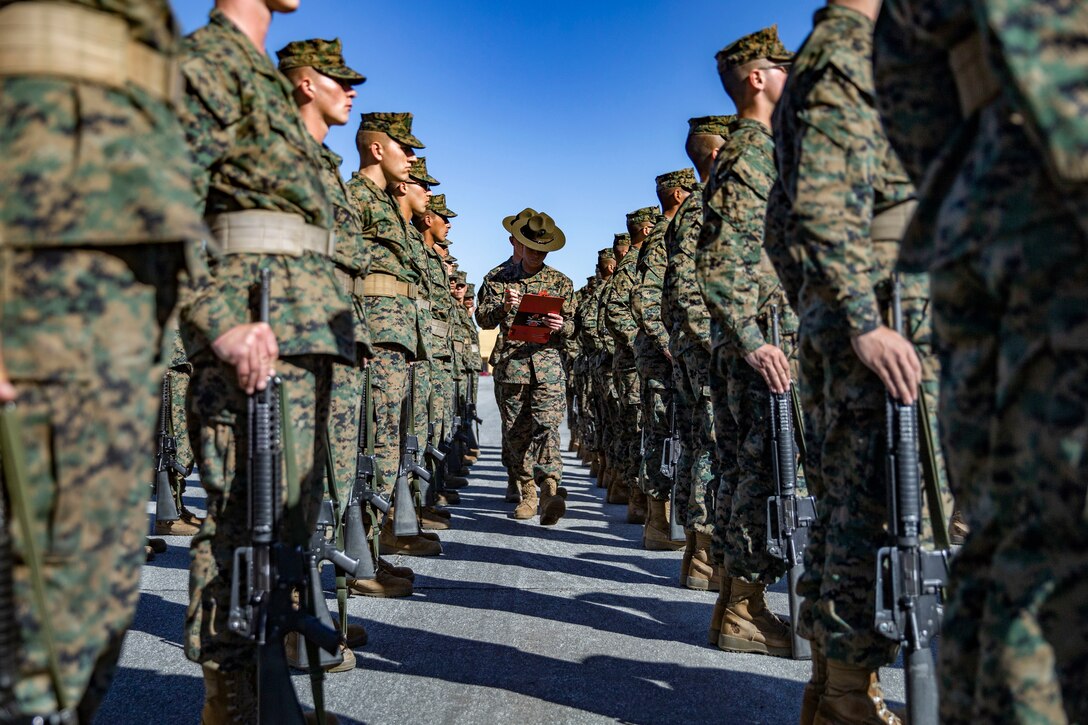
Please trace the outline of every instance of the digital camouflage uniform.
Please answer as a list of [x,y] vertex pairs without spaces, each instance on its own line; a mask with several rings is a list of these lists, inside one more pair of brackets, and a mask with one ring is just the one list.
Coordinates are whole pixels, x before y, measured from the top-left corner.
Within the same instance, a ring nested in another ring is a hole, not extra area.
[[611,291],[611,285],[614,274],[602,281],[587,308],[583,320],[583,339],[591,339],[595,355],[590,364],[590,374],[597,402],[598,418],[597,422],[596,441],[598,453],[603,454],[609,467],[614,466],[619,459],[619,437],[611,433],[616,429],[616,421],[618,414],[618,397],[611,367],[615,349],[615,342],[604,323],[604,305]]
[[575,329],[574,338],[576,346],[576,353],[573,365],[573,378],[576,391],[578,414],[576,421],[577,431],[571,434],[577,436],[584,459],[588,461],[588,456],[597,451],[597,444],[594,438],[595,424],[595,408],[590,376],[591,352],[587,347],[582,334],[582,325],[586,312],[600,285],[601,279],[596,275],[587,280],[587,284],[581,290],[575,310]]
[[[64,700],[88,723],[108,687],[137,601],[145,531],[149,468],[162,376],[173,340],[163,338],[164,325],[176,301],[177,276],[185,265],[182,242],[203,236],[182,136],[161,87],[153,92],[126,80],[119,68],[111,85],[26,71],[25,76],[0,71],[0,309],[4,359],[18,395],[16,414],[21,424],[28,472],[28,500],[39,552],[50,565],[46,577],[48,616],[56,632]],[[23,713],[50,713],[59,709],[50,680],[41,628],[42,614],[30,606],[30,583],[23,557],[26,533],[13,527],[15,600],[19,642],[14,703]],[[131,39],[166,65],[175,51],[177,31],[166,1],[86,1],[70,3],[67,10],[116,17]],[[5,19],[13,2],[0,1]],[[19,39],[8,36],[0,42],[6,48]]]
[[[363,223],[363,235],[371,255],[368,278],[392,283],[389,287],[370,293],[364,286],[365,312],[375,356],[370,362],[372,387],[376,421],[375,438],[376,471],[383,492],[391,493],[399,469],[402,403],[407,392],[409,362],[427,360],[430,331],[430,313],[421,302],[420,285],[425,266],[423,244],[409,234],[409,226],[391,193],[357,171],[346,185]],[[358,134],[368,131],[384,132],[397,141],[416,149],[424,146],[411,132],[411,113],[368,113],[364,115]]]
[[506,339],[494,367],[495,384],[501,387],[500,398],[506,444],[514,479],[523,489],[534,481],[543,488],[548,481],[557,485],[563,476],[559,429],[563,420],[565,400],[561,353],[563,341],[574,333],[573,285],[566,276],[546,265],[537,273],[529,275],[520,263],[505,266],[485,282],[481,290],[476,316],[484,330],[499,326],[504,334],[508,333],[517,310],[505,311],[503,303],[505,289],[517,289],[523,294],[545,294],[564,299],[562,313],[564,320],[562,329],[552,334],[546,344]]
[[[795,60],[788,86],[774,117],[781,188],[773,193],[768,249],[800,309],[803,408],[815,411],[806,422],[807,449],[817,451],[805,461],[806,478],[817,499],[818,522],[805,554],[806,572],[798,589],[806,598],[801,624],[828,659],[872,670],[895,660],[896,645],[874,631],[875,550],[886,542],[885,389],[878,377],[861,363],[851,346],[851,337],[871,331],[886,321],[899,234],[878,230],[877,216],[898,209],[913,196],[913,188],[884,135],[872,101],[872,23],[860,13],[838,6],[817,11],[814,30]],[[924,278],[904,279],[904,313],[907,331],[925,361],[929,330],[925,319],[926,293]],[[809,373],[820,377],[815,383],[806,379]]]
[[[582,351],[585,366],[584,383],[585,394],[584,407],[591,423],[589,427],[591,435],[582,441],[590,451],[606,456],[606,443],[604,437],[606,422],[606,408],[605,393],[599,382],[600,359],[603,353],[598,327],[598,316],[601,296],[607,284],[607,279],[598,278],[597,283],[583,297],[575,313],[576,332]],[[598,266],[602,264],[608,259],[614,259],[614,253],[611,247],[598,251]]]
[[[671,435],[671,409],[673,404],[672,363],[668,356],[668,333],[662,320],[661,307],[663,280],[667,262],[664,239],[669,220],[660,214],[653,230],[640,249],[636,267],[636,283],[631,291],[629,300],[639,328],[634,341],[636,364],[640,376],[642,411],[646,435],[642,464],[646,475],[639,481],[644,493],[656,500],[667,500],[671,494],[672,481],[660,471],[664,439]],[[676,179],[681,184],[692,185],[695,177],[692,173],[690,179]],[[660,189],[664,177],[658,177],[657,181]]]
[[[299,502],[284,509],[281,537],[290,544],[307,543],[322,495],[327,452],[320,431],[327,422],[332,361],[354,359],[354,320],[351,306],[334,277],[331,257],[309,250],[297,256],[256,252],[220,254],[213,245],[182,311],[181,331],[194,368],[188,399],[190,434],[207,496],[208,517],[191,544],[190,603],[186,616],[185,654],[188,658],[224,672],[241,672],[244,679],[255,677],[253,643],[231,632],[227,624],[234,548],[249,544],[251,534],[247,517],[247,397],[238,386],[235,370],[214,357],[210,345],[228,329],[256,320],[256,286],[262,269],[271,270],[270,324],[279,346],[276,373],[282,380],[290,418],[299,489]],[[285,212],[300,217],[315,228],[328,230],[336,223],[322,177],[319,149],[301,122],[290,87],[265,55],[221,12],[213,9],[209,24],[186,38],[181,59],[187,90],[179,113],[198,169],[195,180],[206,217],[251,209]],[[256,694],[254,678],[247,694]]]
[[1002,722],[1037,723],[1088,722],[1088,636],[1088,532],[1086,431],[1088,311],[1088,199],[1084,162],[1088,152],[1088,125],[1082,110],[1088,75],[1088,12],[1082,3],[987,1],[933,3],[889,0],[876,30],[876,82],[884,124],[911,177],[920,185],[920,208],[904,240],[899,264],[907,272],[931,271],[934,326],[941,345],[941,418],[952,486],[971,531],[953,562],[940,648],[941,721],[949,723]]
[[[641,386],[635,360],[634,343],[638,328],[631,302],[631,292],[636,288],[639,248],[632,247],[619,263],[610,283],[603,309],[603,323],[615,342],[615,350],[612,361],[612,370],[619,402],[615,427],[609,431],[619,439],[615,467],[620,486],[639,490],[639,477],[642,459],[642,437],[643,421],[641,405]],[[641,223],[647,220],[656,222],[659,215],[655,207],[645,207],[627,215],[631,223]]]
[[[483,304],[485,295],[489,289],[488,283],[508,266],[514,264],[514,257],[512,256],[505,261],[488,272],[484,277],[477,295],[475,317],[476,321],[485,329],[495,329],[482,323],[480,315],[480,309]],[[500,444],[501,452],[501,461],[508,474],[508,483],[516,485],[513,475],[514,467],[508,456],[508,448],[505,434],[503,434]],[[492,374],[494,374],[495,368],[505,342],[503,331],[500,328],[493,349],[488,361]],[[501,398],[501,389],[497,382],[493,387],[496,404],[499,411],[503,431],[507,430]]]
[[741,118],[732,125],[730,137],[716,159],[712,178],[704,191],[704,218],[696,255],[697,272],[709,313],[712,345],[711,380],[716,409],[721,409],[720,395],[724,387],[736,431],[736,458],[723,463],[723,477],[731,492],[727,518],[719,518],[714,533],[724,552],[725,573],[752,583],[772,584],[785,572],[785,563],[768,553],[766,545],[767,497],[777,494],[770,464],[768,408],[769,390],[762,376],[742,357],[770,342],[770,306],[780,307],[783,350],[789,356],[797,327],[774,270],[762,249],[767,196],[776,177],[773,140],[770,129],[755,119]]

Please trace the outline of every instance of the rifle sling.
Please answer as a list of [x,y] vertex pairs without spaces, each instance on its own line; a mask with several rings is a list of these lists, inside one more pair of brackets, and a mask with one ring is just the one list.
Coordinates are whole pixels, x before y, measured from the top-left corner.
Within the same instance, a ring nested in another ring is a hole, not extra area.
[[12,510],[24,534],[24,558],[28,567],[33,603],[40,616],[41,630],[47,653],[49,675],[60,711],[67,711],[69,706],[60,675],[60,666],[55,634],[49,610],[46,604],[45,585],[39,553],[26,497],[27,473],[20,422],[14,405],[10,404],[0,407],[0,457],[3,469],[2,481],[7,489]]
[[286,384],[282,383],[278,386],[280,415],[280,423],[283,458],[286,478],[285,484],[287,495],[286,505],[289,510],[298,508],[301,495],[297,463],[295,456],[293,429],[291,425],[285,388]]
[[797,390],[795,385],[790,385],[790,393],[793,411],[795,439],[798,450],[800,454],[802,465],[803,466],[807,459],[807,448],[805,438],[804,422],[801,404]]
[[919,440],[919,452],[922,464],[923,483],[935,545],[938,549],[947,549],[951,546],[947,527],[948,517],[944,509],[944,504],[938,484],[939,476],[938,464],[936,458],[937,445],[932,427],[928,402],[921,389],[918,396]]

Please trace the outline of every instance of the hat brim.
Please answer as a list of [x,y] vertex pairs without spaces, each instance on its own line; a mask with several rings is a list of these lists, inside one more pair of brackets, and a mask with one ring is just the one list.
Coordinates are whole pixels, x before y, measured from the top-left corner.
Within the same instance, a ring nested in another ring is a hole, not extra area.
[[415,174],[410,174],[410,178],[414,179],[420,182],[425,183],[429,186],[435,186],[440,185],[440,182],[428,174],[424,176],[420,176]]
[[527,218],[536,214],[536,211],[530,208],[527,208],[517,214],[505,217],[502,223],[504,228],[513,235],[515,222],[522,217]]
[[344,81],[353,86],[363,84],[367,80],[365,76],[353,70],[345,65],[322,67],[315,68],[321,73],[337,80]]
[[422,149],[427,148],[420,140],[410,133],[406,134],[395,133],[387,130],[386,133],[394,140],[404,146],[414,149]]
[[510,232],[518,242],[533,250],[543,252],[551,252],[559,250],[565,246],[565,234],[556,226],[554,230],[555,235],[551,241],[545,244],[530,239],[522,233],[521,227],[515,226]]

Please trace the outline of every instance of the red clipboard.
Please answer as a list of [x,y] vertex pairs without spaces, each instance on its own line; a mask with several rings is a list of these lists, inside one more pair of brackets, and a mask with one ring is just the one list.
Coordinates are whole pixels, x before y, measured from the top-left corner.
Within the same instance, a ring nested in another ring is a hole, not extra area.
[[548,313],[561,314],[564,298],[556,296],[527,294],[522,297],[516,314],[506,339],[525,341],[544,344],[548,342],[553,331],[545,325],[545,318]]

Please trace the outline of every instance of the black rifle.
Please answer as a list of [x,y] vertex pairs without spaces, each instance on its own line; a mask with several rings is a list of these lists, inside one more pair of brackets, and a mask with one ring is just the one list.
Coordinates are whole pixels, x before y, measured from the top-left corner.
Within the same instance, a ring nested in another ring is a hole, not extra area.
[[672,541],[684,541],[686,537],[682,515],[678,506],[679,490],[679,471],[678,462],[681,456],[682,444],[677,428],[676,417],[676,403],[675,398],[670,404],[670,436],[663,440],[662,456],[660,468],[661,473],[672,481],[670,497],[669,536]]
[[[338,653],[341,642],[340,633],[324,624],[312,613],[293,607],[292,592],[297,589],[308,594],[311,553],[300,546],[286,544],[280,540],[283,443],[281,439],[280,399],[282,382],[273,376],[263,391],[257,391],[248,397],[248,504],[250,545],[234,550],[228,627],[232,632],[257,643],[258,691],[258,721],[303,725],[303,715],[292,684],[284,646],[284,636],[290,632],[297,632],[330,654]],[[261,270],[259,320],[268,321],[270,271]],[[319,722],[324,720],[320,681],[316,679],[314,695]]]
[[[797,492],[797,442],[794,428],[792,389],[784,393],[769,393],[772,473],[776,486],[777,494],[767,499],[767,552],[785,562],[788,568],[787,577],[793,659],[811,659],[811,647],[809,642],[798,634],[801,599],[797,593],[797,584],[804,571],[803,555],[809,539],[810,529],[816,522],[815,498],[808,496],[799,496]],[[776,305],[771,305],[772,344],[780,347],[779,313]]]
[[412,477],[426,486],[430,481],[430,473],[419,464],[420,449],[415,427],[415,362],[409,365],[408,391],[402,403],[401,420],[402,438],[400,463],[393,493],[394,514],[392,523],[394,537],[418,536],[420,532],[411,482]]
[[343,514],[345,553],[359,562],[356,572],[356,579],[375,579],[374,557],[364,523],[364,513],[370,516],[372,532],[377,530],[378,512],[384,515],[389,511],[391,502],[380,493],[377,486],[374,447],[374,411],[371,384],[371,372],[368,366],[365,372],[359,419],[356,470],[354,481]]
[[175,472],[184,479],[192,473],[192,466],[182,466],[177,460],[177,438],[171,432],[168,412],[172,403],[172,393],[169,372],[163,378],[157,453],[155,465],[155,482],[156,520],[166,522],[178,520],[180,516],[170,481],[170,471]]
[[[875,627],[880,634],[899,643],[904,649],[908,722],[914,725],[935,725],[938,721],[938,703],[934,662],[930,646],[931,639],[938,633],[942,611],[942,591],[948,575],[948,551],[924,551],[920,541],[921,515],[921,494],[917,404],[906,405],[888,395],[886,400],[887,438],[886,471],[888,486],[889,530],[894,538],[894,544],[877,551]],[[903,335],[900,282],[897,275],[893,287],[893,324],[896,331]]]

